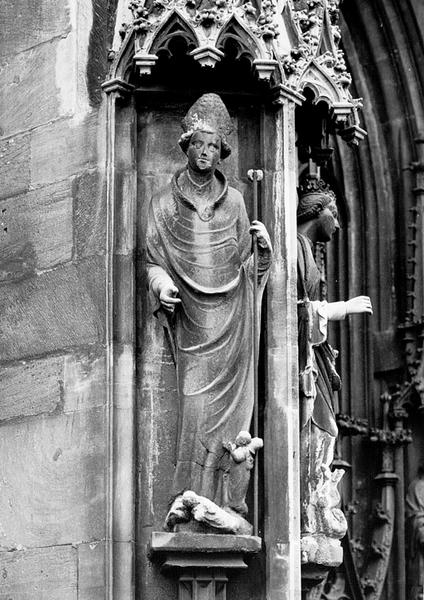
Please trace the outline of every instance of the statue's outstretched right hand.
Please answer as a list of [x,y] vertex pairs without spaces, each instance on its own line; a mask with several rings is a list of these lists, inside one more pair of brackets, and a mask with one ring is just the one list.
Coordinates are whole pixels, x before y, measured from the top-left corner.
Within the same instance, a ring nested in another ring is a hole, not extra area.
[[346,301],[346,314],[353,314],[366,313],[373,314],[372,306],[370,298],[367,296],[358,296],[353,298]]
[[165,285],[161,290],[159,295],[159,299],[164,310],[169,313],[173,313],[176,305],[181,303],[181,299],[177,297],[179,292],[178,288],[174,285]]

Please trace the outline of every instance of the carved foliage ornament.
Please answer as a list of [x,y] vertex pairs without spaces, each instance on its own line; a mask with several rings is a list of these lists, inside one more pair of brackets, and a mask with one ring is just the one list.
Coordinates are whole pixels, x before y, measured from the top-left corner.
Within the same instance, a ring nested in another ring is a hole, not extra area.
[[[110,77],[120,77],[126,70],[120,63],[128,58],[133,61],[141,75],[149,75],[158,58],[158,51],[169,51],[170,40],[176,37],[184,39],[189,53],[203,66],[213,67],[225,56],[226,44],[230,39],[239,49],[237,57],[243,55],[248,57],[260,79],[269,80],[301,102],[303,90],[308,87],[314,92],[315,102],[325,101],[332,110],[333,118],[337,124],[345,126],[347,141],[360,139],[366,134],[359,126],[358,110],[361,106],[361,102],[352,98],[349,89],[351,77],[346,68],[343,52],[339,47],[340,37],[339,20],[339,0],[223,0],[130,0],[132,21],[123,25],[120,31],[123,42],[114,60]],[[132,51],[128,53],[128,46],[132,46]]]

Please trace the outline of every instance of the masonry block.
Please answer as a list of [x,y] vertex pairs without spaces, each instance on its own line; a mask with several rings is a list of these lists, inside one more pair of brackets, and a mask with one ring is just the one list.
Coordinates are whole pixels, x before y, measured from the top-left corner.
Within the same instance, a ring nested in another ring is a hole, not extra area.
[[97,113],[93,113],[78,124],[71,120],[59,120],[34,130],[31,135],[31,154],[30,158],[31,184],[35,187],[44,185],[64,179],[96,165],[97,161]]
[[14,552],[0,552],[0,571],[2,578],[0,590],[0,600],[77,600],[78,596],[77,589],[78,576],[77,569],[77,550],[70,546],[42,548],[30,550],[21,550]]
[[5,200],[0,202],[0,280],[15,279],[71,260],[73,251],[72,198],[69,182],[63,182],[32,191],[24,195]]
[[0,286],[0,302],[3,308],[0,314],[0,328],[2,332],[2,359],[6,361],[55,351],[65,348],[104,342],[105,306],[105,269],[104,260],[96,257],[75,265],[71,264],[22,281],[8,283]]
[[75,178],[73,182],[74,213],[75,241],[75,248],[76,256],[80,258],[95,254],[105,254],[106,250],[106,199],[105,182],[98,171],[87,171]]
[[16,418],[55,412],[61,406],[64,363],[64,358],[59,355],[42,359],[27,361],[20,361],[12,365],[0,367],[0,422]]
[[105,538],[105,412],[102,408],[67,414],[57,414],[1,424],[0,430],[0,452],[2,459],[0,486],[0,511],[1,517],[0,547],[10,550],[22,547],[35,547],[94,542]]
[[82,544],[77,546],[78,560],[78,600],[104,600],[106,596],[105,589],[105,579],[104,575],[105,569],[105,541],[86,544]]
[[54,0],[3,0],[0,4],[0,21],[2,25],[2,42],[0,46],[0,56],[5,56],[17,53],[58,36],[66,34],[70,28],[70,17],[68,4],[59,3]]
[[29,135],[21,135],[4,140],[0,140],[0,180],[2,184],[0,187],[0,199],[26,192],[30,184],[30,139]]
[[2,85],[0,89],[0,129],[3,136],[9,136],[18,132],[27,130],[61,116],[61,110],[56,87],[56,56],[59,39],[36,46],[24,52],[5,58],[0,64],[0,76],[2,80]]

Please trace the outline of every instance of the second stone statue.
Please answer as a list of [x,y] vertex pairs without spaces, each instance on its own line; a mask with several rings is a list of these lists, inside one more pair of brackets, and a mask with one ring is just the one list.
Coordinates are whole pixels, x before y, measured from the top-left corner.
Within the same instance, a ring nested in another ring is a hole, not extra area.
[[[166,329],[176,365],[179,402],[179,425],[175,473],[171,493],[173,501],[166,519],[166,528],[174,530],[184,528],[192,530],[203,528],[229,533],[251,533],[251,527],[245,519],[244,497],[234,507],[228,504],[229,450],[241,432],[248,430],[252,418],[254,395],[253,323],[254,319],[253,296],[257,294],[259,308],[272,256],[271,242],[264,225],[258,221],[249,222],[243,198],[239,191],[229,186],[225,176],[216,168],[231,152],[229,139],[232,129],[231,118],[220,97],[215,94],[205,94],[196,101],[183,120],[183,134],[178,142],[188,158],[186,167],[176,172],[168,186],[152,198],[149,212],[147,238],[147,272],[153,312]],[[255,282],[252,255],[252,233],[256,237],[258,248],[258,276]]]

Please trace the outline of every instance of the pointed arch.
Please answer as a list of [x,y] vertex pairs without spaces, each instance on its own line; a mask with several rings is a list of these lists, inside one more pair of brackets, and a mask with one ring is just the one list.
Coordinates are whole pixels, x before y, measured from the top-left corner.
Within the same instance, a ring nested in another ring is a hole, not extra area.
[[169,46],[176,38],[183,39],[187,45],[187,50],[191,51],[199,46],[199,41],[194,28],[177,8],[174,8],[167,16],[151,37],[144,45],[149,54],[155,54],[160,51],[165,50],[169,52]]
[[233,44],[237,51],[236,59],[243,57],[248,57],[252,64],[255,59],[268,58],[262,47],[263,43],[244,25],[237,15],[232,15],[222,29],[216,41],[216,47],[224,52],[228,43]]
[[322,101],[332,108],[342,103],[351,103],[347,91],[344,95],[339,87],[334,81],[331,75],[313,58],[304,69],[299,79],[297,91],[301,92],[307,87],[311,89],[314,94],[314,105]]

